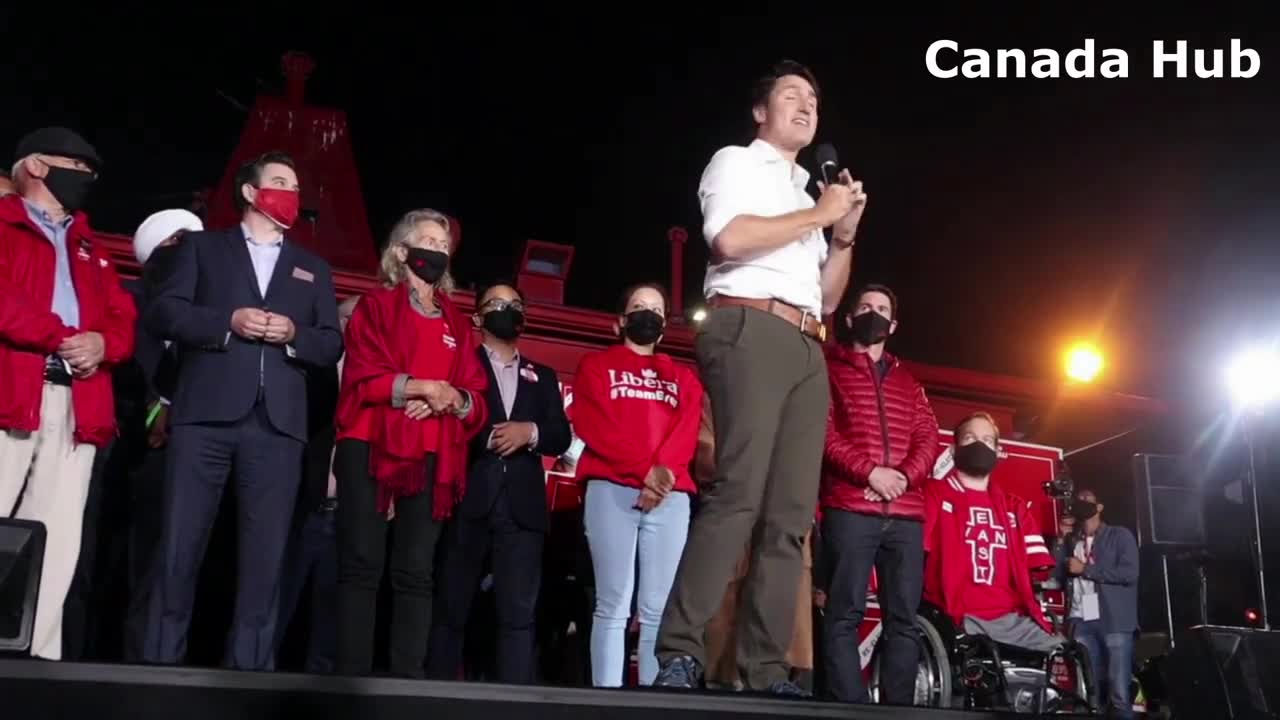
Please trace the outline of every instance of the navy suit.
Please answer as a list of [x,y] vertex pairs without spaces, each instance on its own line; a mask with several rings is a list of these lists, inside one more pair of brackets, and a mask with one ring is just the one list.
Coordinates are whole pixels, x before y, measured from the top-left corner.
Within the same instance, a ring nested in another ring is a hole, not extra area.
[[[436,626],[432,629],[428,674],[441,679],[455,679],[462,662],[463,639],[470,609],[483,573],[484,561],[491,551],[497,610],[497,681],[507,683],[533,682],[534,625],[542,570],[542,551],[548,523],[543,456],[557,457],[566,451],[572,439],[556,374],[551,368],[521,357],[515,397],[509,419],[489,355],[483,345],[476,349],[489,380],[486,401],[490,409],[489,423],[471,441],[467,489],[446,536]],[[508,421],[534,422],[538,429],[537,445],[502,458],[487,447],[493,425]]]
[[[308,429],[307,373],[333,367],[343,351],[331,272],[326,262],[285,240],[263,297],[242,228],[187,234],[179,245],[170,271],[161,282],[144,315],[145,326],[154,336],[174,339],[180,346],[180,363],[170,416],[170,440],[167,454],[162,540],[154,576],[144,654],[147,663],[182,662],[200,568],[227,479],[233,476],[237,501],[238,563],[236,604],[225,660],[227,666],[244,669],[272,669],[282,562],[302,472],[302,457]],[[291,318],[296,335],[288,347],[241,338],[229,330],[233,311],[248,306]]]

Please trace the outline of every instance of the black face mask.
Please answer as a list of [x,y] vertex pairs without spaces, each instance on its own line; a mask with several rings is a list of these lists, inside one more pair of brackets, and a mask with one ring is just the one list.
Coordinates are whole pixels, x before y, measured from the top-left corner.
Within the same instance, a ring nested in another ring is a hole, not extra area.
[[868,347],[878,344],[888,338],[891,321],[875,311],[869,311],[852,317],[852,326],[851,330],[853,339],[863,346]]
[[155,248],[148,258],[143,268],[143,283],[149,290],[153,290],[159,286],[169,274],[176,256],[178,246],[174,244]]
[[79,210],[83,207],[95,178],[91,173],[55,166],[49,166],[48,173],[42,180],[50,192],[67,213],[71,213]]
[[954,457],[957,469],[966,474],[975,477],[985,477],[991,473],[998,461],[998,453],[980,440],[955,448]]
[[523,332],[525,324],[525,317],[523,312],[512,307],[507,307],[500,310],[490,311],[484,314],[482,323],[485,330],[501,340],[513,340]]
[[625,316],[626,322],[623,331],[627,339],[638,345],[645,346],[656,343],[663,333],[665,326],[665,319],[654,310],[644,309],[630,312]]
[[1071,513],[1078,521],[1086,521],[1094,517],[1098,512],[1098,505],[1094,503],[1077,499],[1072,502]]
[[429,284],[434,284],[441,278],[448,267],[449,257],[447,253],[423,248],[408,248],[407,261],[408,268],[418,277]]

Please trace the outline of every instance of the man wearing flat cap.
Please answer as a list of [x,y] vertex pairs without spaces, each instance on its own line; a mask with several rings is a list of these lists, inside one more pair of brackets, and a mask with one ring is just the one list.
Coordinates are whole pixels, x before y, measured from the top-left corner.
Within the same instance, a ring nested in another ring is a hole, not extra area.
[[0,374],[6,386],[0,394],[0,516],[38,521],[46,526],[47,538],[31,648],[32,655],[52,660],[62,659],[62,608],[79,555],[84,510],[95,453],[117,434],[110,370],[133,354],[136,308],[103,248],[98,247],[82,207],[102,165],[96,150],[75,132],[64,128],[44,128],[25,136],[18,145],[12,175],[17,194],[0,197]]

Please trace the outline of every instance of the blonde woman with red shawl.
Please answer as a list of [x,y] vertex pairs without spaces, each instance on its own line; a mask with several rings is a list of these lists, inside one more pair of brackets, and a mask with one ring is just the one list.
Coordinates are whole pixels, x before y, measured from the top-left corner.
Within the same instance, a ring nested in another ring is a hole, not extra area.
[[478,359],[470,326],[448,297],[453,285],[448,269],[452,245],[448,217],[429,209],[407,213],[395,226],[381,260],[382,287],[363,295],[346,330],[346,352],[338,409],[334,468],[338,486],[337,530],[339,551],[338,610],[338,673],[356,675],[371,673],[378,589],[383,573],[388,527],[395,526],[389,565],[393,596],[388,668],[394,676],[422,677],[431,622],[433,559],[442,528],[464,491],[468,441],[485,425],[487,376]]

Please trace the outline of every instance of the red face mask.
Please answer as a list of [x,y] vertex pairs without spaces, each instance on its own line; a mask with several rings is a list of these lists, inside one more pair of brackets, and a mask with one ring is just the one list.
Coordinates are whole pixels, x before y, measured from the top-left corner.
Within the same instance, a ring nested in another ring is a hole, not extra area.
[[291,228],[299,216],[300,200],[300,192],[275,188],[258,188],[253,206],[285,229]]

